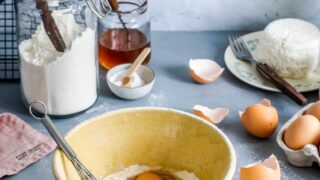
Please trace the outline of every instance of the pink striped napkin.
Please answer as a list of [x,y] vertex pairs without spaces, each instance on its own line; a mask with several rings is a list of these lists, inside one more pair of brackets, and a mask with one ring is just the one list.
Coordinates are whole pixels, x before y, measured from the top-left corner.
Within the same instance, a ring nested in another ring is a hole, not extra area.
[[4,176],[9,175],[13,175],[17,173],[29,165],[40,159],[44,157],[54,150],[56,146],[55,142],[51,139],[34,129],[29,125],[15,115],[8,113],[0,114],[0,179]]

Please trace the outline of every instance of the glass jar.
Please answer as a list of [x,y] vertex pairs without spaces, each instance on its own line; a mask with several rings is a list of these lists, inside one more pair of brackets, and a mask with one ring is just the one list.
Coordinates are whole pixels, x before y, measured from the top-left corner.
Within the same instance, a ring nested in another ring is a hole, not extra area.
[[[41,16],[44,12],[36,8],[36,0],[16,0],[16,8],[18,45],[20,62],[21,84],[21,90],[22,98],[26,106],[35,101],[42,101],[47,107],[48,114],[54,116],[69,116],[84,111],[94,104],[98,96],[98,89],[99,85],[98,76],[97,49],[97,18],[86,5],[85,0],[48,0],[48,6],[57,28],[59,31],[65,46],[60,52],[49,38],[47,28],[53,28],[51,25],[44,27]],[[44,111],[38,106],[37,111]]]
[[[99,62],[104,68],[109,69],[117,65],[127,63],[132,63],[138,56],[145,47],[150,47],[150,18],[147,7],[147,0],[120,0],[116,2],[120,5],[118,10],[114,10],[108,14],[105,18],[99,20]],[[144,62],[145,64],[149,61],[151,56],[149,55]]]

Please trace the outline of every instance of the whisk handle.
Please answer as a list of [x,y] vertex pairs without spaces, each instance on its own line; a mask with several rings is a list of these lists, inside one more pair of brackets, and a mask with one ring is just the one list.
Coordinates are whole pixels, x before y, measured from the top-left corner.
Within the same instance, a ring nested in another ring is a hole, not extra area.
[[43,124],[57,144],[66,155],[69,160],[71,160],[76,157],[76,155],[75,153],[67,142],[62,136],[59,132],[54,125],[52,121],[48,115],[45,115],[45,117],[41,119],[40,120],[42,124]]

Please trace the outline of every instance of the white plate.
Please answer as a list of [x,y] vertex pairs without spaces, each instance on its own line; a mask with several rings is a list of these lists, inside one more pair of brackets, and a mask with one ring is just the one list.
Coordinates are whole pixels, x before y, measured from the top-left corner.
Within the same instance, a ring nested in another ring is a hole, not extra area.
[[[236,58],[232,52],[232,51],[229,45],[225,52],[224,57],[227,68],[231,71],[231,73],[244,82],[258,88],[270,91],[277,92],[281,92],[262,77],[260,75],[251,65],[249,62],[242,61]],[[307,77],[303,79],[285,79],[289,83],[300,92],[307,92],[317,90],[320,88],[320,68],[315,68],[317,69]],[[259,41],[263,35],[262,31],[255,32],[245,35],[242,37],[246,43],[252,54],[254,56],[262,50],[259,47]]]

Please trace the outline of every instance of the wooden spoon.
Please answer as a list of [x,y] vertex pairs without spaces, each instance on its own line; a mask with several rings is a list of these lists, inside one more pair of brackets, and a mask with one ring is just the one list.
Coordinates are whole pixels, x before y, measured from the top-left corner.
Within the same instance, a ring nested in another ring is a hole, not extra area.
[[151,52],[151,48],[149,46],[142,51],[133,63],[125,73],[125,74],[121,79],[124,88],[125,87],[131,87],[133,79],[132,77],[134,73],[142,63],[149,54]]
[[119,7],[119,4],[117,0],[108,0],[111,7],[113,11],[118,11]]

